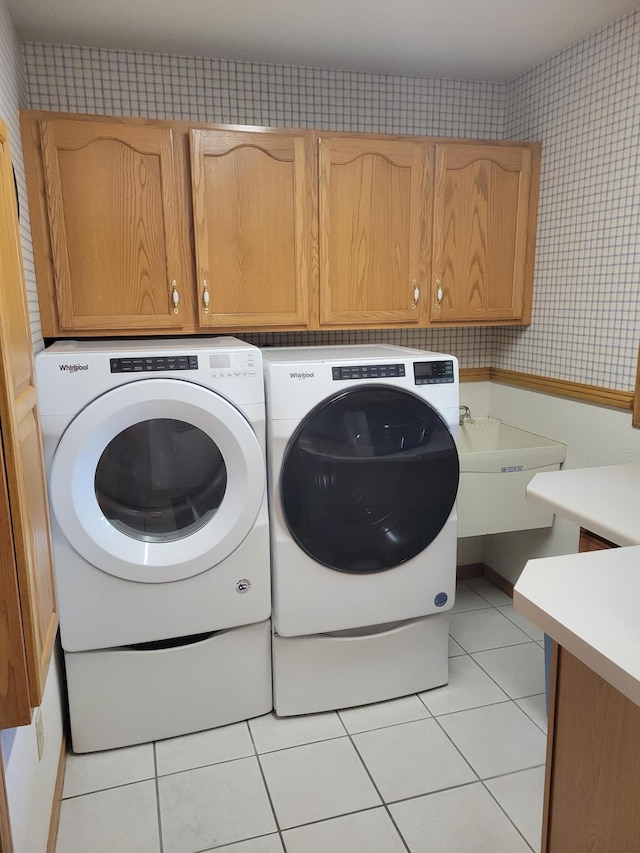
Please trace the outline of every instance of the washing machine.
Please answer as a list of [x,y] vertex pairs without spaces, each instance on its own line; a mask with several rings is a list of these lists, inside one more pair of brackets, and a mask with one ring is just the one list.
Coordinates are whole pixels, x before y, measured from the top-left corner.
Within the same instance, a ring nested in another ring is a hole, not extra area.
[[256,716],[272,709],[269,536],[266,488],[264,388],[260,350],[233,337],[203,339],[57,342],[36,356],[36,376],[52,517],[52,545],[74,751],[84,752],[171,737]]
[[455,597],[457,526],[455,500],[460,476],[455,439],[459,415],[458,365],[455,356],[386,345],[264,349],[272,561],[274,702],[276,713],[285,716],[366,704],[440,686],[448,681],[448,614]]

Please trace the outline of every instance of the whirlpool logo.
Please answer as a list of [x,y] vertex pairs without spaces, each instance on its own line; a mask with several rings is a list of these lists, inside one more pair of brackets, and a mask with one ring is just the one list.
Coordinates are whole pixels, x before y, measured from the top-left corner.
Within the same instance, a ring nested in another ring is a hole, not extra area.
[[88,364],[60,364],[59,367],[60,370],[65,372],[74,373],[81,371],[88,371]]
[[314,378],[315,374],[314,372],[290,372],[290,378],[300,380],[304,380]]

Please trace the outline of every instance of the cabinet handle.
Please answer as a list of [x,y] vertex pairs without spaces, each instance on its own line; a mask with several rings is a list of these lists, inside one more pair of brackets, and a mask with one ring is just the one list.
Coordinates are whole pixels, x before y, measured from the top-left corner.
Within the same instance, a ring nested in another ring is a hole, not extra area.
[[443,290],[441,286],[441,279],[436,279],[437,290],[436,295],[436,300],[435,305],[436,309],[440,309],[443,297]]
[[204,313],[207,314],[209,313],[209,306],[210,296],[208,288],[208,284],[207,280],[203,280],[203,295]]
[[413,292],[413,303],[411,307],[412,309],[416,309],[417,305],[420,295],[420,291],[417,285],[417,281],[415,278],[412,283],[414,289]]
[[179,305],[179,293],[177,287],[177,281],[173,279],[172,284],[172,297],[171,295],[173,306],[173,313],[178,315],[179,311],[178,303]]

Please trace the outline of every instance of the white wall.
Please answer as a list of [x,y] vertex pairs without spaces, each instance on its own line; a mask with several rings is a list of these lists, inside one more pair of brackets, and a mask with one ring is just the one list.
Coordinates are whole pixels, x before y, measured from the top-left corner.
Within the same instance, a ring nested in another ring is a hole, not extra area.
[[[489,404],[490,414],[508,424],[567,444],[567,453],[563,469],[640,462],[640,430],[631,427],[631,413],[600,406],[577,402],[495,383],[491,383]],[[552,528],[516,533],[501,534],[485,537],[483,559],[485,563],[514,584],[528,559],[576,552],[578,543],[578,526],[556,517]]]
[[[15,853],[45,853],[63,731],[61,715],[60,678],[58,666],[54,662],[48,677],[41,711],[45,736],[45,748],[42,760],[38,761],[35,724],[17,729],[4,730],[1,736],[11,823],[14,840]],[[26,105],[22,53],[4,0],[0,0],[0,117],[8,124],[12,154],[18,182],[21,214],[21,234],[31,318],[32,335],[35,349],[42,347],[35,283],[19,126],[19,109]]]

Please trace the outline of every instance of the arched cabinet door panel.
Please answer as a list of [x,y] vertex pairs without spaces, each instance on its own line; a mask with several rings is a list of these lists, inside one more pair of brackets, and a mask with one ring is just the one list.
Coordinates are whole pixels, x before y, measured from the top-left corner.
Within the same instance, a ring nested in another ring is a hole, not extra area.
[[340,392],[321,404],[303,420],[289,442],[281,469],[281,498],[284,517],[295,542],[315,561],[332,569],[361,575],[394,568],[416,556],[435,539],[453,510],[459,479],[459,463],[455,442],[447,426],[438,413],[424,401],[409,392],[386,386],[370,386]]
[[537,189],[536,181],[539,146],[460,145],[452,144],[435,145],[435,188],[433,226],[433,265],[430,302],[431,322],[462,321],[508,321],[529,322],[533,266]]
[[199,324],[204,327],[251,327],[306,326],[309,315],[309,291],[313,275],[312,245],[316,228],[315,220],[313,147],[311,135],[302,131],[290,134],[194,129],[190,131],[195,247],[196,254]]
[[387,140],[375,138],[347,138],[322,135],[319,142],[320,172],[319,209],[320,223],[320,322],[322,326],[340,325],[344,326],[401,324],[405,326],[418,325],[422,316],[422,302],[429,262],[428,220],[430,208],[430,163],[432,147],[417,141]]
[[192,280],[185,271],[182,221],[176,173],[173,134],[170,128],[117,122],[93,122],[62,119],[40,120],[42,163],[48,215],[58,320],[61,330],[158,329],[178,329],[190,318],[189,311]]

